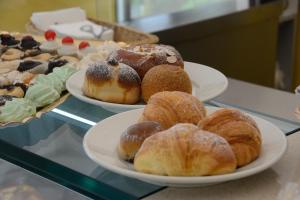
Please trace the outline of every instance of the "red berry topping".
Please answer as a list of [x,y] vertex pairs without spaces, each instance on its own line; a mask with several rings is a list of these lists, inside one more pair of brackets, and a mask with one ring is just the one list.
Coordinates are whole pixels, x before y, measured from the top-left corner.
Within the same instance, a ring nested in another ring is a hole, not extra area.
[[50,41],[55,39],[56,35],[56,33],[54,31],[50,30],[49,30],[45,32],[44,35],[47,41]]
[[62,40],[62,44],[73,44],[74,42],[73,38],[68,36],[66,38],[65,36]]
[[79,49],[83,49],[90,46],[91,45],[87,42],[84,41],[79,44]]

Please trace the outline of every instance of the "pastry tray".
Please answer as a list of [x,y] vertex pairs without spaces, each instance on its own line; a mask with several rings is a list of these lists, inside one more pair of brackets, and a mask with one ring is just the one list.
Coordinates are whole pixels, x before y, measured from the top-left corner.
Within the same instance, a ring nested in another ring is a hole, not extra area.
[[61,97],[52,103],[44,107],[37,110],[36,114],[31,116],[24,119],[20,122],[15,122],[1,123],[0,121],[0,129],[2,128],[18,126],[28,122],[33,119],[39,118],[44,114],[50,111],[64,102],[70,95],[71,94],[66,91],[64,91],[61,95]]
[[[40,118],[43,114],[48,112],[50,111],[64,102],[70,95],[71,94],[66,91],[63,91],[59,99],[48,105],[37,110],[36,114],[26,118],[21,121],[23,122],[15,122],[1,123],[0,121],[0,128],[12,127],[16,126],[21,125],[31,120],[36,118]],[[11,35],[15,36],[16,38],[21,37],[27,35],[32,35],[36,40],[40,42],[44,40],[45,39],[41,36],[34,35],[30,34],[26,34],[17,32],[14,32],[0,31],[0,33],[8,33]],[[80,40],[76,40],[75,38],[74,42],[75,44],[80,42]],[[93,41],[99,44],[99,42]]]

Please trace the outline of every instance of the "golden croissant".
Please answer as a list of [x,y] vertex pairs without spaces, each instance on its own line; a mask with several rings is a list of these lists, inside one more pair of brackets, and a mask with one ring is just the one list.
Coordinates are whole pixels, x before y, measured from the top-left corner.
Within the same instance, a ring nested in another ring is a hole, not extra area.
[[137,153],[134,160],[134,168],[139,171],[152,174],[174,176],[196,176],[211,175],[224,174],[232,172],[236,169],[237,165],[235,156],[230,146],[226,140],[216,134],[204,131],[192,124],[182,123],[183,124],[178,124],[169,129],[157,133],[151,136],[146,139]]
[[211,132],[215,133],[223,137],[228,141],[232,148],[236,156],[239,167],[243,166],[251,162],[257,158],[260,154],[262,141],[260,131],[256,124],[254,120],[248,116],[237,110],[231,109],[220,109],[199,122],[198,126],[202,129]]
[[150,98],[147,105],[145,107],[142,115],[139,121],[154,121],[159,122],[164,129],[169,128],[178,123],[191,123],[197,125],[199,121],[205,117],[206,111],[201,101],[196,98],[190,94],[178,91],[163,91],[165,92],[160,92],[153,95]]

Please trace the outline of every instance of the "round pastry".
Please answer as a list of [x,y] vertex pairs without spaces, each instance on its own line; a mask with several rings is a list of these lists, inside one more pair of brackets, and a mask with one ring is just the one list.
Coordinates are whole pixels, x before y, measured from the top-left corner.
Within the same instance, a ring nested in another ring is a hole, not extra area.
[[118,148],[118,152],[121,158],[125,160],[132,161],[133,161],[135,155],[138,150],[146,138],[147,138],[156,133],[163,130],[162,129],[162,128],[158,122],[147,121],[143,122],[142,122],[129,126],[126,131],[122,133],[120,140],[120,142]]
[[49,61],[53,56],[51,54],[47,53],[43,53],[35,56],[25,58],[24,60],[28,60],[41,61]]
[[69,62],[66,60],[58,59],[60,60],[50,61],[48,64],[48,71],[47,69],[46,74],[53,72],[53,69],[59,67],[63,66]]
[[0,122],[4,123],[9,122],[20,122],[24,120],[24,119],[33,115],[36,113],[36,109],[34,105],[31,104],[31,102],[23,98],[15,98],[11,101],[7,101],[4,106],[1,106],[0,109]]
[[27,89],[26,85],[25,85],[21,83],[17,83],[15,84],[6,85],[1,87],[0,88],[0,95],[8,95],[20,98],[24,97],[25,93]]
[[96,48],[89,46],[91,45],[87,42],[84,41],[80,43],[79,46],[78,56],[81,58],[82,58],[87,55],[91,53],[95,53],[97,50]]
[[167,129],[178,123],[191,123],[197,125],[199,121],[203,119],[206,115],[206,111],[201,101],[196,98],[190,94],[178,91],[163,91],[165,92],[160,92],[153,95],[150,98],[147,105],[145,107],[141,117],[140,116],[140,121],[156,121],[160,123],[163,128]]
[[25,71],[29,72],[33,74],[44,74],[48,70],[48,66],[46,62],[42,62],[30,60],[27,60],[20,63],[18,68],[16,69],[20,72],[24,72]]
[[214,175],[232,173],[236,168],[236,158],[228,142],[223,138],[215,134],[201,130],[197,126],[190,124],[178,124],[167,130],[159,132],[147,138],[144,142],[134,158],[134,168],[139,171],[152,174],[172,176],[197,176]]
[[179,66],[183,67],[184,65],[181,56],[176,49],[170,46],[165,45],[151,44],[144,44],[142,45],[138,45],[126,47],[113,52],[109,55],[108,60],[115,60],[121,63],[127,64],[131,67],[136,70],[142,80],[148,70],[155,66],[163,64],[167,64]]
[[260,131],[255,122],[255,121],[248,116],[237,110],[231,109],[221,109],[213,113],[203,120],[199,122],[198,126],[202,129],[208,131],[213,132],[225,138],[231,146],[236,156],[238,163],[239,168],[246,165],[256,159],[260,155],[262,141]]
[[103,101],[115,103],[128,104],[133,104],[137,102],[140,98],[140,87],[141,81],[138,75],[135,70],[125,64],[119,63],[98,62],[92,65],[88,68],[86,72],[84,81],[83,90],[84,95]]
[[33,37],[28,35],[29,36],[24,36],[21,41],[20,47],[24,50],[33,49],[37,49],[39,47],[40,43],[36,41]]
[[38,83],[29,87],[26,93],[25,98],[29,100],[38,108],[38,107],[42,107],[46,105],[50,104],[56,100],[60,97],[60,94],[53,88],[51,86],[39,83]]
[[74,47],[74,42],[73,38],[69,37],[64,37],[62,40],[62,44],[60,48],[59,47],[57,51],[59,55],[64,56],[76,56],[77,54],[77,50],[75,46]]
[[17,60],[21,59],[24,55],[24,52],[20,50],[13,48],[11,48],[7,50],[1,55],[1,59],[4,61],[8,61]]
[[17,47],[20,42],[21,41],[17,40],[12,36],[8,34],[0,34],[1,45],[11,47]]
[[152,68],[147,72],[142,81],[142,96],[145,102],[147,102],[150,97],[154,94],[158,92],[165,91],[180,91],[188,93],[192,93],[192,84],[190,79],[188,75],[181,67],[172,65],[159,65]]
[[59,47],[59,44],[55,41],[56,35],[55,31],[49,30],[44,33],[44,35],[45,39],[47,40],[40,45],[40,49],[44,52],[53,53],[55,53]]
[[0,95],[0,106],[6,105],[4,104],[8,101],[12,101],[13,100],[13,96],[7,95]]

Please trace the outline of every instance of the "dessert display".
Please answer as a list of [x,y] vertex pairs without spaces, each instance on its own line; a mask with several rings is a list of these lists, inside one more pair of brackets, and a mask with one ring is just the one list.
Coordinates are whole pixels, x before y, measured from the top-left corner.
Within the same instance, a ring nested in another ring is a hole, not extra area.
[[145,102],[147,102],[152,95],[159,92],[164,91],[180,91],[188,93],[192,93],[192,84],[190,79],[188,75],[181,67],[173,65],[159,65],[152,68],[148,71],[144,77],[141,85],[142,91],[142,97]]
[[[97,47],[85,41],[80,42],[70,37],[65,37],[61,39],[61,44],[57,42],[56,34],[53,30],[49,30],[44,33],[44,40],[40,39],[36,36],[16,34],[0,33],[0,125],[4,125],[11,122],[21,122],[27,118],[34,116],[38,112],[44,110],[49,105],[57,101],[67,94],[65,84],[66,80],[82,66],[80,62],[91,55],[101,57],[102,62],[106,60],[109,53],[126,45],[125,43],[116,43],[112,41],[103,42],[102,46],[100,42]],[[97,90],[99,87],[91,83],[87,93],[98,98],[107,97],[108,99],[112,98],[118,102],[133,103],[139,100],[140,94],[140,81],[138,76],[134,70],[123,64],[113,67],[117,70],[113,73],[113,79],[116,80],[114,87],[117,92],[111,96],[107,92],[103,94],[99,94]],[[102,89],[106,90],[109,84],[104,84]],[[15,109],[19,110],[16,115],[13,114]],[[24,108],[18,109],[22,104]],[[123,92],[123,96],[118,94]],[[128,78],[128,76],[132,77],[135,79]]]
[[125,64],[111,61],[112,62],[99,62],[92,65],[88,68],[85,75],[84,84],[82,90],[86,96],[104,101],[112,102],[116,103],[133,104],[137,102],[140,98],[140,87],[141,81],[138,75],[135,70]]
[[[202,176],[226,174],[234,172],[236,169],[247,165],[259,157],[261,150],[262,141],[260,131],[254,120],[249,116],[237,110],[231,109],[219,109],[207,116],[206,111],[201,102],[195,97],[190,94],[178,91],[165,91],[159,92],[151,96],[141,115],[137,123],[130,126],[122,133],[117,148],[119,156],[122,160],[133,162],[134,169],[140,172],[165,176]],[[150,127],[146,127],[143,123]]]
[[118,149],[119,154],[124,160],[133,161],[135,155],[146,138],[147,138],[154,134],[163,130],[163,129],[158,122],[150,121],[144,121],[146,122],[141,122],[130,126],[122,133],[119,144]]
[[199,122],[198,126],[202,129],[208,131],[213,132],[223,137],[228,141],[232,148],[236,156],[238,163],[239,168],[246,165],[254,160],[259,156],[261,149],[261,136],[260,131],[257,126],[254,120],[249,117],[241,112],[237,110],[231,109],[220,109],[209,116],[203,120]]
[[123,48],[113,52],[109,55],[108,60],[115,60],[121,63],[127,64],[135,70],[136,70],[142,80],[148,70],[155,66],[163,64],[168,64],[183,67],[184,65],[183,60],[181,56],[177,50],[173,47],[167,45],[157,44],[146,44],[142,45],[135,45]]
[[147,105],[145,107],[142,116],[140,117],[140,121],[154,121],[159,122],[161,126],[165,129],[169,128],[173,126],[178,123],[191,123],[197,125],[199,121],[203,119],[206,115],[206,111],[205,108],[200,100],[190,94],[178,91],[163,91],[165,92],[160,92],[153,95],[150,98]]
[[[1,101],[0,110],[0,121],[3,125],[3,123],[16,122],[20,122],[26,119],[31,117],[36,114],[37,110],[44,106],[48,105],[60,98],[62,93],[65,89],[65,82],[71,75],[77,71],[75,68],[70,65],[65,65],[58,68],[55,68],[52,73],[46,75],[42,74],[32,76],[30,81],[26,81],[18,79],[18,80],[24,83],[18,83],[6,85],[1,87],[0,92],[0,103]],[[11,71],[10,74],[15,73],[15,72],[23,75],[27,73],[31,74],[28,72]]]
[[171,176],[200,176],[224,174],[233,172],[236,168],[236,158],[230,146],[226,140],[216,134],[201,130],[197,126],[190,124],[181,124],[179,123],[169,129],[157,133],[146,139],[137,153],[134,159],[134,168],[138,171],[151,174]]
[[[146,104],[151,96],[158,92],[165,91],[180,91],[188,93],[192,93],[192,83],[188,75],[183,68],[183,62],[181,56],[173,47],[164,45],[144,44],[146,45],[140,45],[126,46],[112,51],[107,57],[105,62],[107,66],[104,66],[103,57],[105,57],[105,52],[103,55],[91,53],[79,63],[88,66],[86,71],[82,88],[82,93],[86,96],[106,102],[122,104],[134,104],[138,102],[143,102],[143,100]],[[113,71],[111,70],[113,65],[118,66],[126,66],[127,70],[133,72],[130,74],[124,72],[124,77],[128,80],[138,80],[136,73],[141,81],[133,81],[136,93],[132,94],[128,93],[125,95],[124,91],[131,91],[123,87],[123,89],[115,89],[120,86],[115,87],[114,84],[110,84],[111,91],[109,92],[110,88],[104,89],[105,87],[99,80],[98,83],[94,80],[93,85],[103,89],[99,89],[92,91],[88,91],[89,86],[88,85],[92,76],[100,80],[104,80],[108,83],[107,79],[113,80]],[[98,96],[94,93],[100,93],[104,96]],[[98,70],[94,70],[96,65],[99,65]],[[132,97],[132,100],[125,100]],[[173,58],[176,62],[171,62]]]

